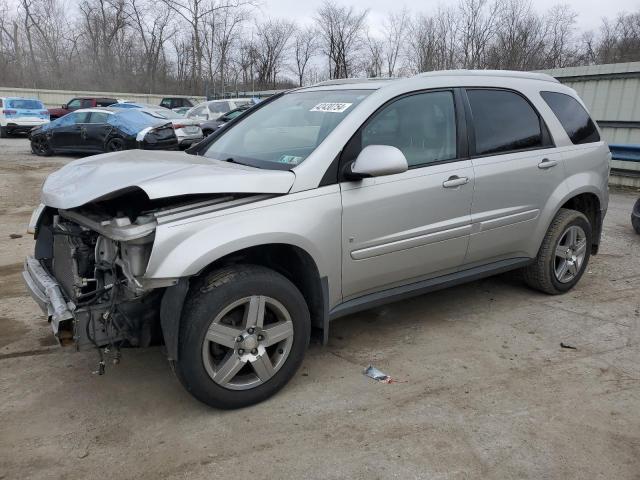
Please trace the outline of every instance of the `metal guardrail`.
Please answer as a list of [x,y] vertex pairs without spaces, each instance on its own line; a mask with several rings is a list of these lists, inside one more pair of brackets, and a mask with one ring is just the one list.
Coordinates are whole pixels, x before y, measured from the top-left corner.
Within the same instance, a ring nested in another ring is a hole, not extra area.
[[612,160],[616,160],[634,162],[640,162],[640,145],[628,144],[610,144],[609,147],[612,154]]
[[640,188],[640,145],[636,144],[610,144],[609,147],[612,155],[611,162],[611,168],[609,182],[612,185]]

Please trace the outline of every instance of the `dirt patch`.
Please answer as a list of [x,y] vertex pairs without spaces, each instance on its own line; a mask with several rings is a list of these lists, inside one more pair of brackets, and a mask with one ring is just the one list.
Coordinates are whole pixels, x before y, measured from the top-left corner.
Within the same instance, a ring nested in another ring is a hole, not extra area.
[[14,319],[2,316],[0,316],[0,347],[3,347],[21,339],[29,330],[21,323]]
[[17,263],[8,265],[0,266],[0,299],[8,298],[27,295],[26,289],[24,285],[20,274],[23,269],[23,263]]

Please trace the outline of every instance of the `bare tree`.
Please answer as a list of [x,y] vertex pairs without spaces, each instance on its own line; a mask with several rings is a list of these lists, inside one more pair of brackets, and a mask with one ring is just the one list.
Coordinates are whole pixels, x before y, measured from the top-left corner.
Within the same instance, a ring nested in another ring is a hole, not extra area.
[[256,59],[256,66],[258,81],[261,85],[275,86],[278,74],[281,72],[285,60],[284,55],[287,44],[293,33],[294,27],[293,23],[283,20],[267,20],[261,23],[257,23],[255,27],[256,35],[256,40],[254,44],[254,48]]
[[364,69],[367,77],[374,78],[383,76],[384,52],[384,45],[383,41],[377,38],[373,37],[367,32],[366,39],[366,53],[367,51],[366,59],[364,63]]
[[207,18],[223,10],[250,6],[255,3],[251,0],[160,0],[169,8],[179,16],[189,27],[193,44],[192,53],[192,77],[194,82],[197,83],[203,78],[203,31],[207,22]]
[[408,32],[409,20],[409,12],[405,7],[397,13],[392,13],[388,14],[384,22],[384,54],[386,66],[386,76],[393,77],[396,73],[396,67]]
[[486,65],[486,59],[489,48],[496,34],[498,13],[500,9],[500,2],[489,3],[489,0],[461,0],[458,6],[459,29],[460,63],[463,68],[477,69]]
[[591,53],[588,58],[589,62],[606,63],[627,62],[640,60],[640,11],[633,13],[622,13],[613,21],[604,18],[597,37],[592,33],[583,38],[583,51],[585,48]]
[[144,83],[144,90],[150,92],[155,91],[158,73],[163,67],[166,44],[176,33],[176,29],[169,27],[170,11],[165,5],[159,5],[143,0],[128,0],[130,21],[142,46],[143,75]]
[[326,0],[318,10],[316,16],[316,23],[321,34],[323,51],[328,56],[329,78],[346,78],[356,73],[355,64],[355,56],[362,48],[365,25],[368,10],[357,11],[352,7],[340,7],[331,1]]
[[[577,32],[577,14],[565,5],[542,11],[530,0],[454,0],[429,14],[404,10],[388,14],[379,32],[367,27],[367,11],[326,1],[317,9],[312,27],[296,29],[291,22],[276,18],[255,22],[254,0],[68,0],[0,0],[0,84],[27,87],[118,90],[201,94],[209,92],[202,86],[213,86],[214,93],[225,94],[230,84],[237,90],[289,87],[331,78],[354,76],[394,76],[430,70],[458,68],[487,68],[531,70],[581,64],[621,62],[640,60],[640,9],[603,20],[601,27],[593,32]],[[327,60],[314,61],[322,53]]]
[[299,86],[302,86],[309,61],[315,56],[318,50],[318,39],[317,41],[318,32],[313,28],[308,27],[297,30],[293,36],[292,45],[292,64],[291,69],[297,77]]

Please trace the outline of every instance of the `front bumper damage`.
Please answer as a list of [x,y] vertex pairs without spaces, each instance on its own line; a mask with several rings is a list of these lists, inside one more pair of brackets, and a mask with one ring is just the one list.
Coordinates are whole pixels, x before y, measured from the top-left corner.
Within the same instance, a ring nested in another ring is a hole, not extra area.
[[39,261],[29,255],[25,260],[22,276],[29,292],[33,298],[40,307],[45,315],[50,319],[53,332],[56,337],[61,340],[59,334],[62,331],[60,327],[62,322],[73,322],[75,306],[72,302],[66,302],[58,283],[42,266]]

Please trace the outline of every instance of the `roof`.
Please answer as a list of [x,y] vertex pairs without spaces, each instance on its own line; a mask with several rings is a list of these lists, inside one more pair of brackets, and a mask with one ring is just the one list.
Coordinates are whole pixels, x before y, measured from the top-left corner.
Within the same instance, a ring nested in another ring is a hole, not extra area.
[[347,85],[352,88],[360,88],[377,89],[395,82],[404,81],[419,78],[448,77],[483,77],[516,78],[543,81],[555,83],[560,82],[551,76],[544,73],[503,70],[473,70],[457,69],[455,70],[447,70],[424,72],[411,77],[391,78],[386,77],[370,78],[357,78],[337,79],[320,82],[308,87],[303,87],[302,90],[306,88],[328,87],[332,86]]
[[78,109],[72,112],[73,113],[102,113],[113,114],[117,113],[117,111],[108,107],[89,107],[91,108],[86,108]]

